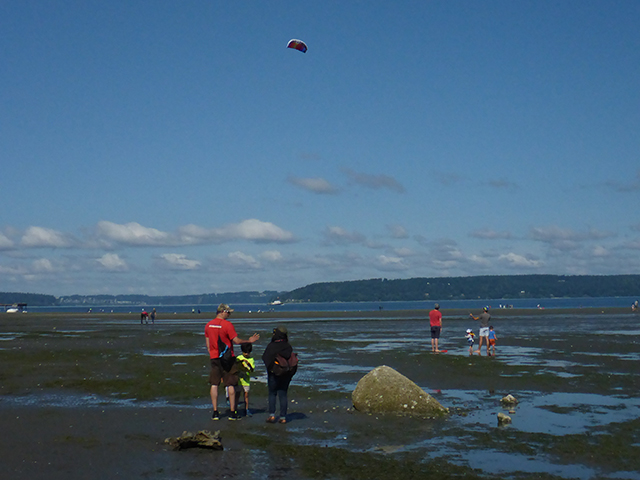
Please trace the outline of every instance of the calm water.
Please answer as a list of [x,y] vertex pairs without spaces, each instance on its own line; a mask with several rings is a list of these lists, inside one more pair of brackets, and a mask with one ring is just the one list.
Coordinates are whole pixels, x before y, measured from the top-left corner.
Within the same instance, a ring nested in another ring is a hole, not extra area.
[[[548,308],[629,307],[640,297],[603,297],[527,299],[442,300],[438,301],[443,309],[461,308],[466,309],[479,309],[487,305],[493,308],[500,308],[508,305],[514,308],[534,309],[540,307]],[[290,312],[325,311],[374,311],[382,309],[389,310],[400,310],[431,309],[435,301],[390,301],[386,302],[321,302],[291,303],[275,306],[264,304],[232,304],[235,310],[244,312],[269,310]],[[124,306],[102,305],[69,306],[53,307],[28,307],[29,311],[38,312],[86,312],[90,309],[95,312],[112,312],[117,313],[138,312],[144,309],[149,310],[154,307],[160,312],[175,312],[182,313],[200,310],[204,312],[211,312],[217,309],[217,305],[130,305]]]

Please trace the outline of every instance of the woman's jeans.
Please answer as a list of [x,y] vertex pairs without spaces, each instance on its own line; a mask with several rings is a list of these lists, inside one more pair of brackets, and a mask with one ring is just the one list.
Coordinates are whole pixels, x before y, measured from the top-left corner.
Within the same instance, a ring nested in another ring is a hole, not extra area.
[[280,417],[285,419],[287,412],[288,401],[287,398],[287,392],[291,379],[291,375],[277,376],[270,372],[268,372],[268,406],[270,415],[275,415],[276,409],[276,397],[279,397],[280,407]]

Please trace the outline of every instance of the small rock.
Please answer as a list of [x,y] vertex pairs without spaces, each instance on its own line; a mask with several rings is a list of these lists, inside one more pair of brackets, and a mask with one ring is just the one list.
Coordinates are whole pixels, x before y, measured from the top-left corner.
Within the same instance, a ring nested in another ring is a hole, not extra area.
[[175,450],[180,450],[188,448],[204,448],[216,450],[223,450],[223,448],[219,431],[216,431],[213,435],[210,431],[202,430],[195,434],[186,431],[179,437],[172,437],[165,439],[165,443],[171,446]]
[[501,412],[497,414],[498,424],[499,426],[508,424],[512,422],[512,418],[507,415]]
[[518,403],[518,401],[515,397],[510,394],[508,394],[508,395],[502,398],[501,401],[502,404],[513,405],[514,405]]

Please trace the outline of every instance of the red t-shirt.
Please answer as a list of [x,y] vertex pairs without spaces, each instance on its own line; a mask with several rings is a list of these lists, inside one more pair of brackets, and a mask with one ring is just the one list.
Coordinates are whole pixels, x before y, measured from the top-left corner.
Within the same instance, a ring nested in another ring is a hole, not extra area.
[[209,339],[209,350],[210,358],[218,358],[220,354],[218,347],[218,337],[226,345],[231,348],[233,354],[233,338],[238,336],[232,323],[227,320],[218,318],[215,318],[209,322],[208,322],[205,328],[205,337]]
[[429,316],[430,322],[430,326],[441,326],[442,324],[441,320],[442,316],[441,312],[435,309],[430,311]]

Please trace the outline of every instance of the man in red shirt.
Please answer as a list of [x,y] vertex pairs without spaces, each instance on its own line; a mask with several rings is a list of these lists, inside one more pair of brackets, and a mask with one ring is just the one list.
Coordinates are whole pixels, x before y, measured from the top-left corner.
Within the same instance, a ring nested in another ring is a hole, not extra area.
[[440,353],[438,344],[441,331],[442,327],[442,315],[439,310],[440,308],[439,304],[436,303],[433,310],[430,311],[429,316],[431,331],[431,348],[432,352]]
[[232,323],[227,319],[234,310],[225,304],[219,304],[216,317],[205,326],[205,337],[207,349],[210,355],[211,367],[209,379],[213,411],[212,420],[220,419],[217,407],[218,391],[221,380],[229,389],[229,401],[231,413],[229,420],[239,420],[236,403],[235,388],[238,382],[237,368],[234,361],[230,366],[223,366],[222,357],[225,351],[229,349],[234,360],[233,345],[244,343],[255,343],[259,338],[259,334],[254,334],[247,341],[239,338]]

